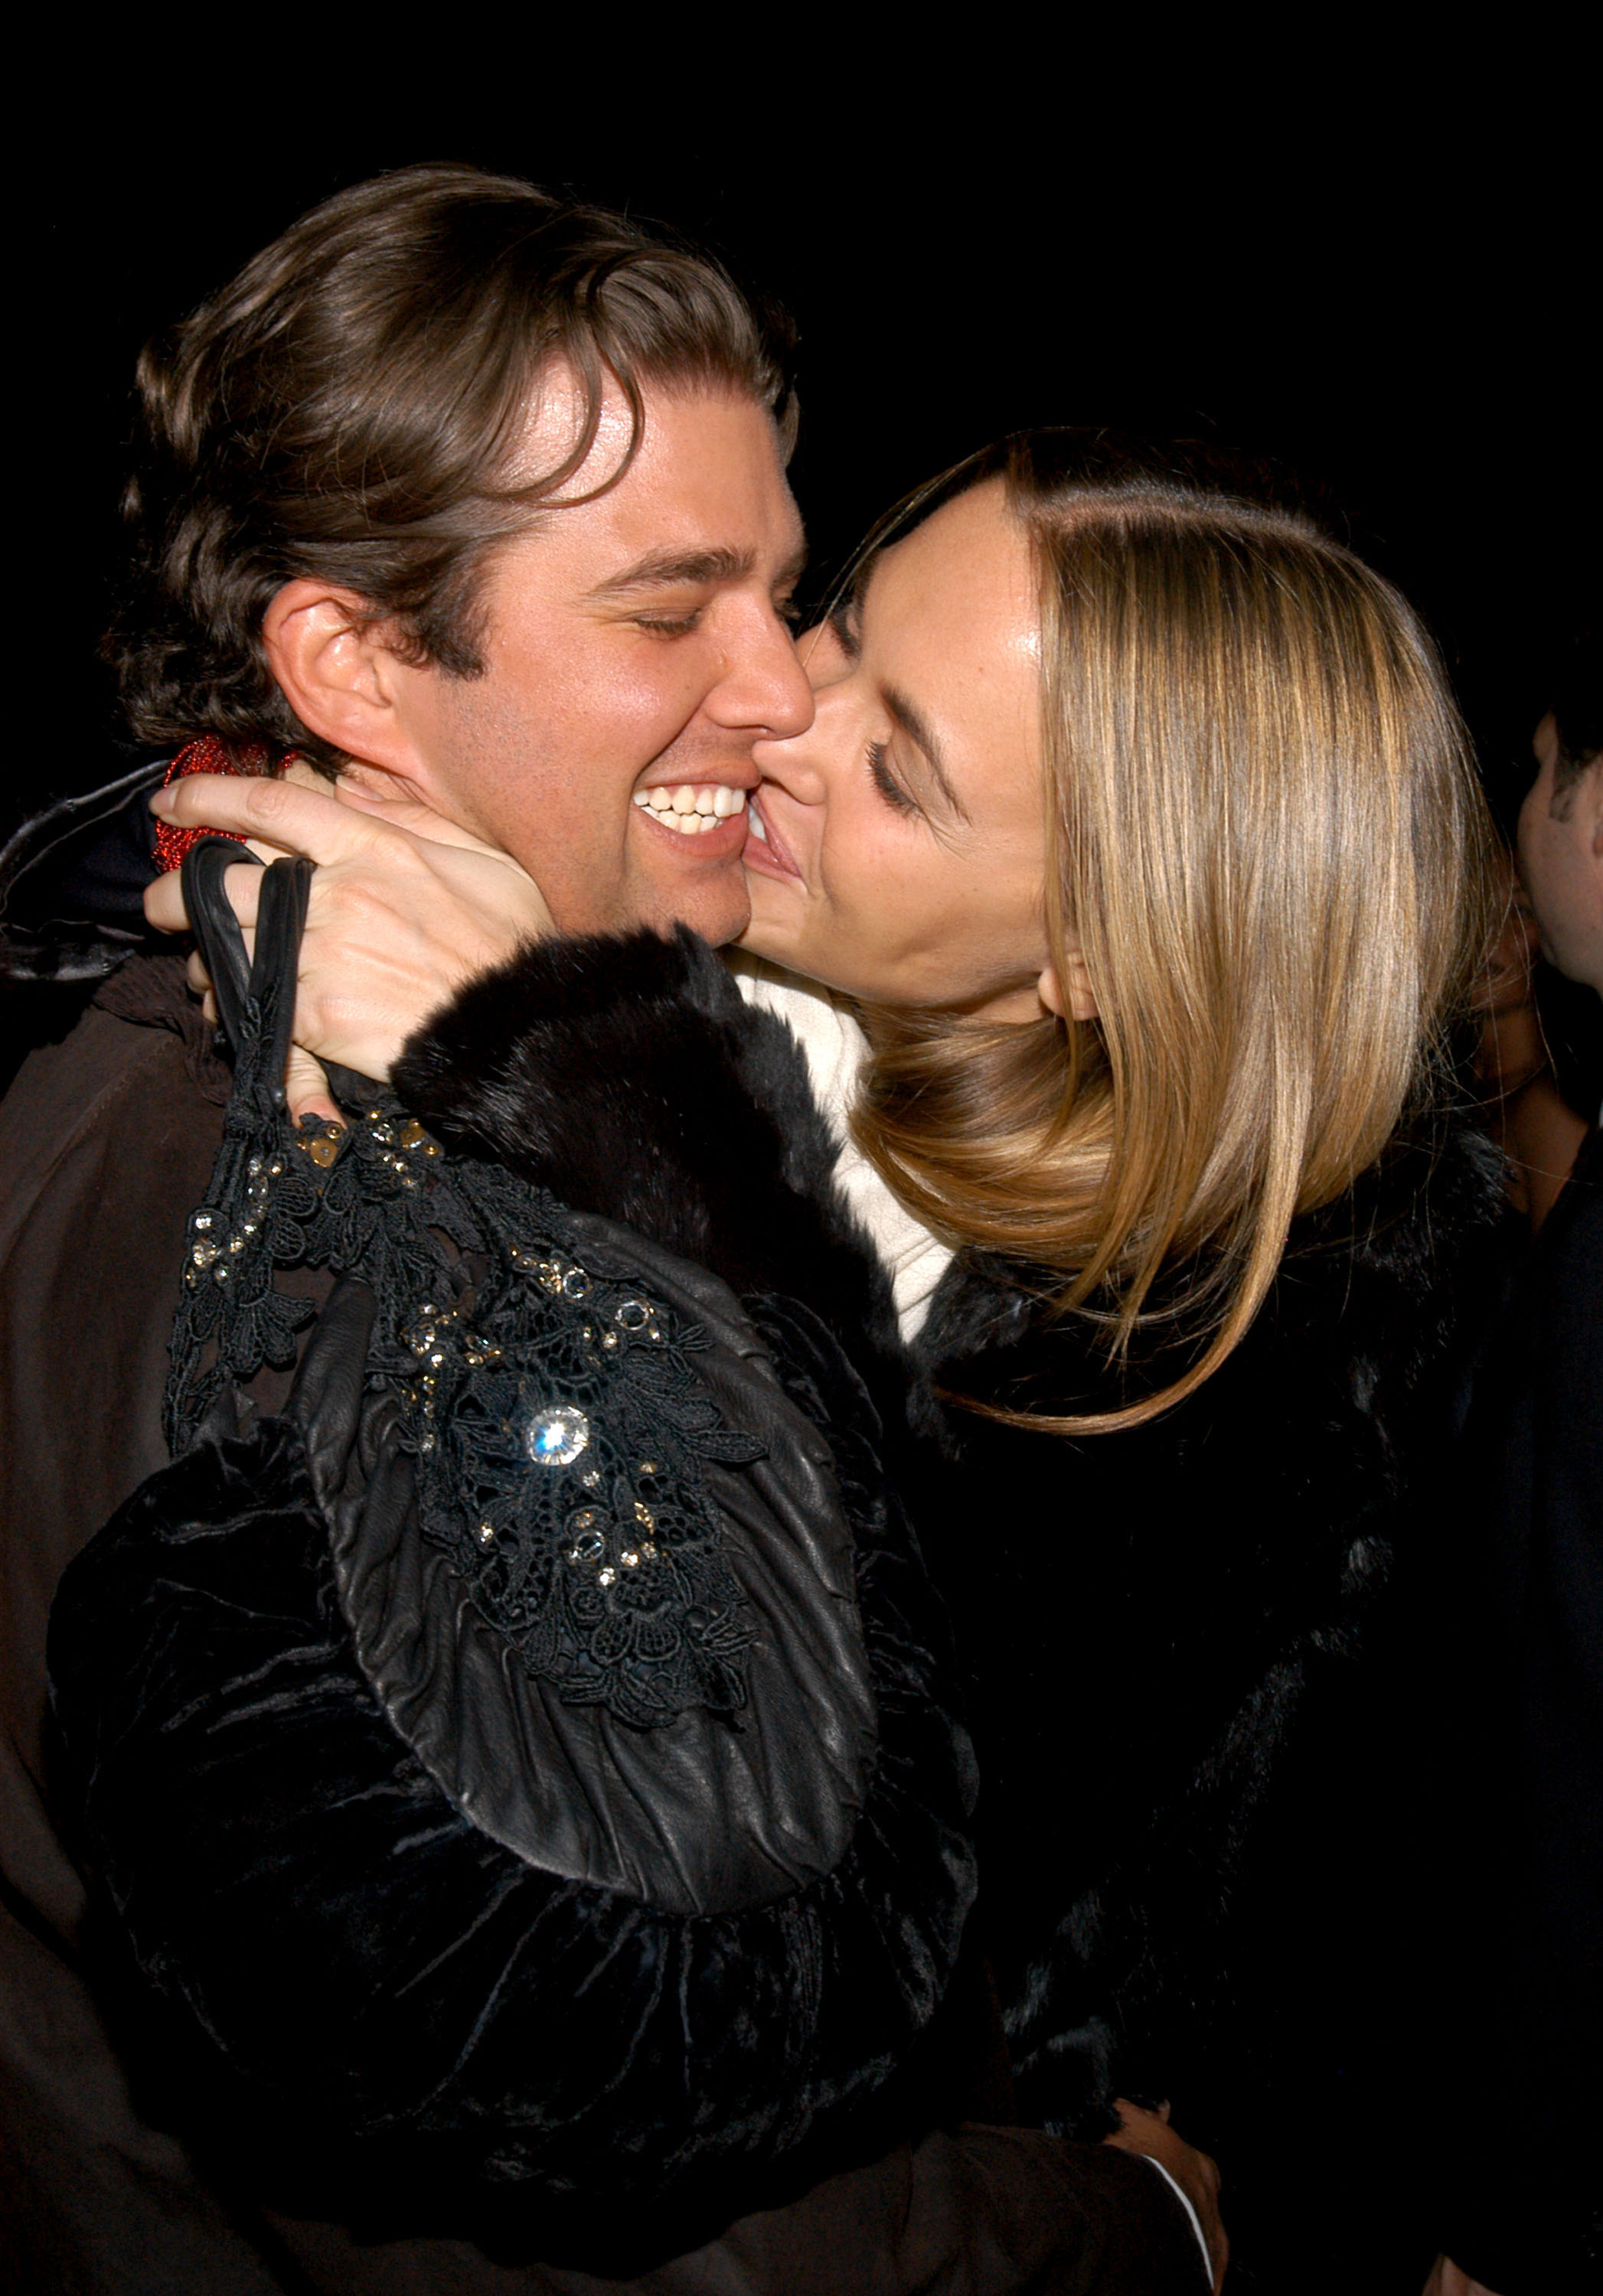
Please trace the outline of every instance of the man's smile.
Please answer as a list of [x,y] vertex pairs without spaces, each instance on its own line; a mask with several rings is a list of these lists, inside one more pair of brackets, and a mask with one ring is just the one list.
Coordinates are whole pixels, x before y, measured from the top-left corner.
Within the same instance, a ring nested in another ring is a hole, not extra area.
[[664,783],[634,791],[632,805],[648,825],[647,834],[660,834],[673,839],[682,853],[686,840],[695,840],[697,860],[719,861],[739,857],[747,837],[746,789],[723,782],[697,783]]

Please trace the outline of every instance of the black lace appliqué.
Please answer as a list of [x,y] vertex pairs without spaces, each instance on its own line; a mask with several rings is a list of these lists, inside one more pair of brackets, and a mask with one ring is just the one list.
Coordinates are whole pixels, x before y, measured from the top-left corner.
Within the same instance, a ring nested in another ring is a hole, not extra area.
[[[207,1201],[191,1218],[167,1399],[167,1439],[175,1454],[189,1445],[221,1386],[293,1360],[296,1336],[314,1310],[276,1290],[275,1270],[298,1264],[361,1276],[378,1301],[367,1365],[368,1386],[399,1394],[416,1466],[422,1528],[528,1669],[571,1702],[601,1704],[635,1726],[660,1725],[694,1706],[727,1713],[744,1706],[751,1627],[701,1463],[745,1464],[763,1455],[757,1439],[727,1427],[693,1361],[705,1337],[623,1274],[583,1264],[560,1204],[497,1166],[442,1152],[423,1127],[379,1094],[363,1102],[347,1129],[288,1122],[253,1052],[243,1058]],[[271,1014],[251,1012],[247,1043],[271,1043]]]

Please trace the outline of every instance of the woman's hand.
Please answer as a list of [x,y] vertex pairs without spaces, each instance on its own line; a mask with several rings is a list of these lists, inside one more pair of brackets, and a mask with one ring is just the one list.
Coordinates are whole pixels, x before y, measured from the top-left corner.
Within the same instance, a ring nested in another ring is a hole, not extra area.
[[1187,2144],[1170,2126],[1167,2103],[1153,2112],[1120,2097],[1114,2101],[1122,2126],[1103,2141],[1111,2145],[1147,2155],[1162,2164],[1185,2193],[1196,2212],[1212,2265],[1214,2296],[1222,2289],[1229,2256],[1229,2242],[1219,2210],[1220,2174],[1214,2160]]
[[[306,787],[297,781],[193,775],[157,792],[152,808],[164,821],[240,832],[264,860],[293,852],[315,861],[297,996],[295,1041],[304,1057],[292,1061],[285,1084],[292,1119],[309,1113],[341,1121],[316,1062],[327,1059],[379,1080],[386,1077],[407,1038],[469,979],[502,963],[522,945],[551,931],[550,915],[533,881],[511,858],[418,807]],[[185,930],[180,876],[175,871],[147,889],[144,906],[151,924],[166,932]],[[261,872],[243,863],[226,873],[225,885],[251,947]]]

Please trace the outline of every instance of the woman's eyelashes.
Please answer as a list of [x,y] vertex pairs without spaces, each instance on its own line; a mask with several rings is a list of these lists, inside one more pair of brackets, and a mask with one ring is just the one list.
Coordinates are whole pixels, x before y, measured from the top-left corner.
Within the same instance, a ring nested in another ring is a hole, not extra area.
[[894,810],[906,816],[917,816],[922,809],[892,772],[887,762],[888,743],[872,741],[867,746],[867,758],[870,776],[881,798]]

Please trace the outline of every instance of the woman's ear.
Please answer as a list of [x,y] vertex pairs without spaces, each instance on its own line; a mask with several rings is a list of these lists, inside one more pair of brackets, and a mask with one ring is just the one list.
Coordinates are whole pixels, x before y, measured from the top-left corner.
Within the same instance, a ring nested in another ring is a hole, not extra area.
[[1038,992],[1043,1006],[1060,1016],[1081,1021],[1096,1021],[1099,1014],[1099,1006],[1077,943],[1070,942],[1065,947],[1063,969],[1049,965],[1039,975]]
[[413,746],[397,708],[393,676],[394,655],[382,642],[382,626],[374,621],[360,597],[300,578],[288,583],[271,601],[263,619],[263,644],[269,668],[302,725],[349,757],[407,775],[416,765]]

